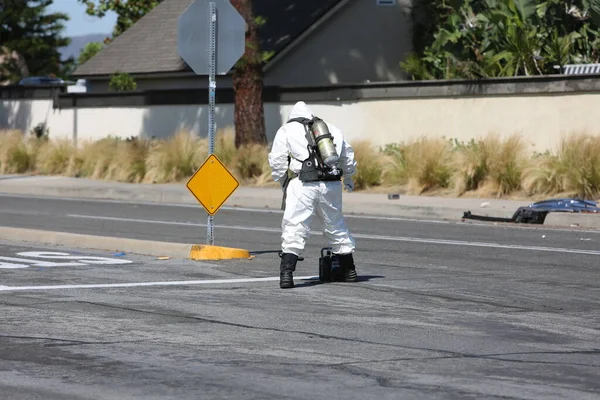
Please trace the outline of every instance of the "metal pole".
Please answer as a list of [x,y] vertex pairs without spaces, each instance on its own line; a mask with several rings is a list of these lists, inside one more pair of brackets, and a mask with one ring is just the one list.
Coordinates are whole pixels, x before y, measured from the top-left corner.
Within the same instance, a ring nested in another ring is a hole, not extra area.
[[[208,133],[209,147],[208,154],[209,156],[214,153],[214,145],[215,123],[214,119],[215,111],[216,72],[216,52],[217,18],[217,9],[216,2],[211,1],[209,11],[209,52],[209,91],[208,114]],[[212,245],[214,244],[214,228],[213,226],[214,220],[213,216],[208,215],[207,228],[207,244]]]
[[78,110],[76,104],[73,110],[73,144],[76,148],[77,147],[78,129]]

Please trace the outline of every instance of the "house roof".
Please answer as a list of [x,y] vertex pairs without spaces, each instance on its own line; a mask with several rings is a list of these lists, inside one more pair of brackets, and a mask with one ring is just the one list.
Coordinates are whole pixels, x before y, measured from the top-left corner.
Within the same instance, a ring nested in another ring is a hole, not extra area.
[[[177,23],[179,17],[193,0],[163,0],[162,2],[130,28],[116,38],[95,56],[77,68],[73,75],[78,76],[108,75],[118,71],[130,73],[158,73],[189,72],[193,71],[179,55],[177,48]],[[253,0],[254,15],[265,18],[266,22],[259,29],[262,50],[277,54],[323,17],[334,7],[344,0]]]

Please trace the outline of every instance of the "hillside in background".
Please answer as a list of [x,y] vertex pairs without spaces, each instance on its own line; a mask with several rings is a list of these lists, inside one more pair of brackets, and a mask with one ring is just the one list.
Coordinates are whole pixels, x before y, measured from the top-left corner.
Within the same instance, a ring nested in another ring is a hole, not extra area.
[[76,36],[71,37],[71,41],[70,45],[64,47],[59,49],[63,60],[67,59],[72,56],[76,60],[81,51],[87,43],[94,42],[103,42],[105,38],[111,36],[110,32],[105,34],[100,33],[98,34],[92,34]]

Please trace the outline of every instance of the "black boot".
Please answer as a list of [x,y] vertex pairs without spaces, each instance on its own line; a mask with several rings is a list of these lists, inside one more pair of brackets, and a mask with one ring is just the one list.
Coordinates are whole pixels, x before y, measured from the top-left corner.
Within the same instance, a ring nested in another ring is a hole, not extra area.
[[280,288],[284,289],[287,288],[294,288],[293,276],[298,258],[295,254],[289,253],[281,253],[280,276]]
[[344,282],[357,282],[357,275],[355,267],[352,253],[349,254],[339,255],[338,254],[338,258],[340,263],[340,267],[343,271]]

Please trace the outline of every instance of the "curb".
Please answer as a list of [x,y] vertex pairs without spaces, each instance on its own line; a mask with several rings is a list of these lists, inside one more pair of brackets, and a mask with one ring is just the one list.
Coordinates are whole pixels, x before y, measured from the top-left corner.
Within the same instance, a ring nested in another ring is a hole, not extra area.
[[548,214],[544,223],[543,226],[552,227],[580,228],[595,229],[600,229],[600,214],[586,213],[567,213],[556,212]]
[[17,228],[0,226],[0,239],[4,240],[59,245],[107,251],[116,251],[150,256],[197,260],[252,259],[249,250],[212,246],[153,241],[133,239],[77,234],[61,232]]
[[[123,201],[166,204],[197,205],[201,210],[202,208],[189,192],[173,192],[154,190],[150,187],[122,188],[97,188],[62,186],[13,186],[2,184],[0,188],[0,193],[6,195],[20,195],[50,198],[64,198],[106,201]],[[367,215],[393,217],[460,221],[463,213],[470,207],[420,205],[422,206],[399,204],[393,201],[381,204],[365,203],[352,203],[344,201],[344,214],[362,216]],[[254,195],[239,197],[235,192],[224,206],[234,209],[238,207],[280,211],[281,198],[262,197]],[[493,216],[511,217],[516,209],[497,210]],[[486,209],[485,216],[491,211]]]
[[250,259],[251,257],[250,253],[248,250],[233,248],[229,248],[217,246],[203,245],[192,245],[189,254],[189,258],[192,260],[212,260],[235,259]]

